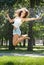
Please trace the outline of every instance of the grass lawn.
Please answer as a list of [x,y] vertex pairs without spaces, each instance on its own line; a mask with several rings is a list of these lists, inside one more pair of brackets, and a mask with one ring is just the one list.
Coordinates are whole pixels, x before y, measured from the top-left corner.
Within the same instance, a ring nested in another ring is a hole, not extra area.
[[[33,57],[21,56],[0,56],[0,65],[44,65],[44,57]],[[39,50],[27,51],[27,50],[26,46],[25,48],[20,47],[16,47],[16,49],[15,50],[11,50],[11,51],[7,49],[8,47],[7,48],[3,47],[0,47],[0,53],[7,53],[5,52],[10,53],[29,53],[27,54],[33,53],[44,54],[44,45],[43,47],[37,47],[39,46],[33,48],[36,49],[43,49],[43,50]]]
[[44,57],[24,57],[20,56],[22,57],[18,56],[3,56],[1,57],[0,58],[0,65],[44,65]]

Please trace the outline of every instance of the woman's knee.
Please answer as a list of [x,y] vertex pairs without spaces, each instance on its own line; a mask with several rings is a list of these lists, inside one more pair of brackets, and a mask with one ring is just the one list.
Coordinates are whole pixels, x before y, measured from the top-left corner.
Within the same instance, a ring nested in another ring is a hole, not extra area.
[[16,35],[13,36],[13,41],[17,41],[19,37],[20,36],[16,34]]

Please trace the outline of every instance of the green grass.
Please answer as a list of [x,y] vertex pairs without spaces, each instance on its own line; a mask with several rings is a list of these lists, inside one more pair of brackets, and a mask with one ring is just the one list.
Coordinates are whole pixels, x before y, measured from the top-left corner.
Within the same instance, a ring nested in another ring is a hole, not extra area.
[[38,49],[44,49],[44,46],[40,46],[36,45],[38,46],[33,46],[33,48]]
[[28,57],[16,56],[3,56],[1,57],[0,58],[0,65],[44,65],[44,57]]
[[[25,57],[21,56],[0,56],[0,65],[44,65],[44,57],[27,57],[23,56]],[[27,53],[28,54],[33,53],[44,54],[44,50],[44,46],[38,47],[40,46],[35,46],[34,49],[43,49],[43,50],[39,50],[27,51],[27,48],[25,47],[16,47],[16,49],[11,51],[11,50],[8,49],[8,47],[0,47],[0,53]]]

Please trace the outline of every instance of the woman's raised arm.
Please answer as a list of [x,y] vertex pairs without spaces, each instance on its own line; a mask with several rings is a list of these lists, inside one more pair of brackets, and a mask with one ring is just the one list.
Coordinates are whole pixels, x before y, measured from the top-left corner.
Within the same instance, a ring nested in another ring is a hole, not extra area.
[[40,17],[36,18],[24,18],[22,19],[23,21],[24,22],[36,20],[39,20],[43,17]]
[[7,13],[7,19],[8,19],[10,23],[14,22],[14,19],[11,19]]

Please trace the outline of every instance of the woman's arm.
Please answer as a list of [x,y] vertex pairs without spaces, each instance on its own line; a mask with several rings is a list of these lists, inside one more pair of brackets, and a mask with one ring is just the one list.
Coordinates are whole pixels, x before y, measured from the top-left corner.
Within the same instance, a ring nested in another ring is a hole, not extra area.
[[22,19],[23,21],[24,22],[36,20],[40,20],[42,18],[40,17],[38,18],[24,18]]
[[7,13],[7,19],[8,19],[10,23],[14,22],[14,19],[11,19]]

